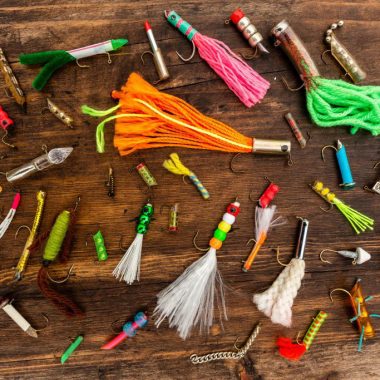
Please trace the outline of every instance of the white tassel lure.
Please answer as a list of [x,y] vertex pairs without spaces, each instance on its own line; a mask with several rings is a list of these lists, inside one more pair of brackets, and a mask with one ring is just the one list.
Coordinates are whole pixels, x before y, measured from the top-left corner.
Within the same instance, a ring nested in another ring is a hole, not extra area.
[[153,204],[147,202],[143,207],[140,214],[138,218],[138,222],[136,228],[137,235],[134,240],[124,255],[119,263],[113,271],[113,275],[120,281],[124,280],[128,285],[132,284],[135,280],[139,281],[140,275],[140,268],[141,256],[143,240],[144,235],[147,233],[150,222],[154,212]]
[[21,199],[21,194],[17,193],[14,198],[12,204],[12,205],[6,217],[5,217],[0,225],[0,239],[1,239],[9,227],[15,215]]
[[190,334],[193,327],[199,324],[201,332],[206,331],[207,333],[213,322],[214,308],[214,299],[216,294],[217,280],[220,290],[220,305],[226,319],[227,319],[225,307],[223,285],[220,274],[217,269],[217,262],[216,251],[220,249],[231,227],[240,211],[240,203],[235,201],[229,204],[223,218],[209,243],[209,249],[206,254],[195,262],[183,272],[181,276],[158,294],[158,302],[153,314],[157,318],[155,323],[157,328],[166,317],[169,322],[169,327],[175,327],[181,338],[185,340]]
[[309,221],[305,219],[301,219],[300,226],[300,230],[295,258],[293,258],[284,270],[280,274],[269,289],[262,293],[254,295],[253,300],[259,310],[269,317],[273,323],[280,324],[286,327],[291,327],[292,317],[292,307],[294,300],[301,285],[301,281],[304,276],[305,270],[304,254],[308,230]]

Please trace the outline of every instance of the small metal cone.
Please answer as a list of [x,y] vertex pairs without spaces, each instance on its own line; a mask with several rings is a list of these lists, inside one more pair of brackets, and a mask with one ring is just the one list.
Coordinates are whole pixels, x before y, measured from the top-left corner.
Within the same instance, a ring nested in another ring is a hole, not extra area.
[[371,259],[371,255],[363,249],[362,248],[358,248],[357,251],[358,256],[357,261],[356,259],[357,264],[361,264],[365,262],[370,260]]
[[257,46],[260,51],[261,52],[267,54],[269,54],[269,52],[264,46],[262,43],[258,43]]
[[32,337],[37,338],[38,338],[38,336],[37,332],[34,328],[30,326],[26,331],[27,334]]

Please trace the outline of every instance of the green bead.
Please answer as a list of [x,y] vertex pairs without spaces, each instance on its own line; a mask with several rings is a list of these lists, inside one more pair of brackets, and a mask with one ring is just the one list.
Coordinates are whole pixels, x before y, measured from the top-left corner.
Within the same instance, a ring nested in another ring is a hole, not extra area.
[[93,239],[94,241],[98,259],[99,261],[103,261],[107,260],[108,256],[105,245],[103,236],[100,230],[94,235],[93,234]]
[[227,236],[227,233],[223,231],[218,228],[218,229],[215,230],[214,235],[215,238],[223,242],[223,240],[224,242]]
[[136,232],[140,234],[146,234],[148,229],[146,225],[142,224],[138,224],[136,228]]
[[154,212],[154,209],[152,204],[149,203],[145,205],[144,206],[142,209],[141,214],[149,216],[152,216]]
[[147,225],[150,223],[150,217],[146,215],[140,215],[139,220],[139,222],[137,223]]

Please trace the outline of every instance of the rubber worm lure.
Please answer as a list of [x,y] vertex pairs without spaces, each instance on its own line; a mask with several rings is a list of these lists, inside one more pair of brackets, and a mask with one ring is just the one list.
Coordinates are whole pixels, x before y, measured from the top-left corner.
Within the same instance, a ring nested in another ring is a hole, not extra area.
[[367,230],[373,230],[374,220],[352,208],[339,199],[337,197],[334,193],[330,192],[330,188],[324,187],[323,183],[319,181],[315,181],[313,185],[312,184],[312,189],[326,201],[332,205],[335,205],[338,209],[345,217],[348,221],[356,233],[359,234]]
[[310,347],[315,339],[315,338],[328,316],[327,312],[320,311],[316,317],[315,317],[303,339],[302,343],[292,343],[291,339],[283,337],[278,338],[277,343],[279,350],[280,355],[286,359],[294,361],[299,360],[303,356],[306,351],[309,351]]
[[30,65],[40,64],[44,65],[42,69],[33,81],[33,87],[37,90],[42,90],[56,70],[57,70],[66,64],[70,62],[100,54],[106,54],[111,51],[114,51],[119,49],[128,43],[128,39],[115,39],[68,51],[62,50],[45,51],[27,54],[20,54],[19,59],[21,64]]
[[79,335],[70,345],[61,356],[61,364],[64,364],[79,346],[83,341],[84,339],[85,338],[81,335]]
[[18,281],[21,280],[26,268],[31,252],[30,248],[33,243],[41,222],[46,196],[46,192],[39,190],[36,194],[37,203],[37,207],[32,227],[31,229],[20,258],[16,267],[14,279]]
[[13,200],[11,207],[8,213],[1,223],[0,226],[0,239],[2,238],[9,227],[15,215],[21,199],[21,195],[20,193],[16,193]]
[[128,322],[124,324],[122,332],[115,337],[110,341],[102,346],[101,349],[106,350],[110,350],[114,348],[125,340],[129,337],[134,337],[136,334],[138,329],[145,327],[148,323],[148,319],[147,315],[143,312],[138,312],[135,316],[133,322]]
[[97,254],[98,260],[99,261],[106,261],[108,257],[107,251],[105,245],[104,238],[100,230],[95,234],[94,233],[93,238]]
[[208,200],[210,197],[209,193],[202,183],[198,178],[191,170],[184,166],[179,157],[177,153],[170,154],[170,159],[164,160],[163,167],[172,173],[178,175],[187,176],[191,181],[197,189],[203,198],[203,199]]
[[220,287],[220,292],[217,297],[220,301],[221,310],[227,320],[224,298],[223,283],[220,274],[217,269],[217,257],[216,252],[220,249],[237,217],[240,212],[240,203],[236,201],[229,204],[218,227],[214,232],[214,236],[209,242],[209,248],[206,254],[196,261],[190,266],[171,284],[159,293],[157,304],[153,314],[157,318],[155,323],[158,328],[165,318],[168,318],[169,326],[176,328],[181,338],[185,339],[190,335],[192,328],[199,323],[201,331],[208,331],[213,322],[214,304],[214,299],[218,288],[217,283]]
[[136,230],[137,234],[134,240],[116,267],[113,272],[114,277],[120,281],[124,280],[128,284],[132,284],[135,280],[139,281],[140,273],[140,266],[142,249],[143,239],[144,235],[148,232],[149,225],[154,213],[154,208],[152,204],[148,202],[143,207],[137,221]]

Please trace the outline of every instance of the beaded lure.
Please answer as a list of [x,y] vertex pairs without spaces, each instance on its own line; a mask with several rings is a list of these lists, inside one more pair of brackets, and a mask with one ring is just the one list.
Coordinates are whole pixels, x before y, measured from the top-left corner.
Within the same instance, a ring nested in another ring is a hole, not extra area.
[[119,281],[124,280],[128,285],[132,284],[135,280],[139,281],[140,273],[140,267],[143,238],[148,231],[149,225],[154,212],[154,209],[152,204],[148,202],[143,207],[137,221],[136,230],[137,234],[134,240],[112,273]]
[[224,299],[223,281],[217,267],[217,260],[216,251],[221,248],[222,244],[240,212],[240,203],[235,201],[229,204],[223,218],[209,243],[210,247],[206,254],[199,259],[190,266],[171,284],[159,293],[157,304],[153,314],[157,318],[155,323],[158,328],[164,319],[168,317],[169,327],[175,327],[181,338],[185,340],[190,334],[193,327],[199,323],[201,332],[205,330],[208,331],[213,322],[214,308],[214,301],[216,286],[215,282],[218,281],[220,288],[220,293],[221,307],[226,320],[227,318]]
[[0,225],[0,239],[1,239],[9,227],[15,215],[21,199],[21,194],[17,193],[14,197],[11,208],[6,216],[3,220]]

